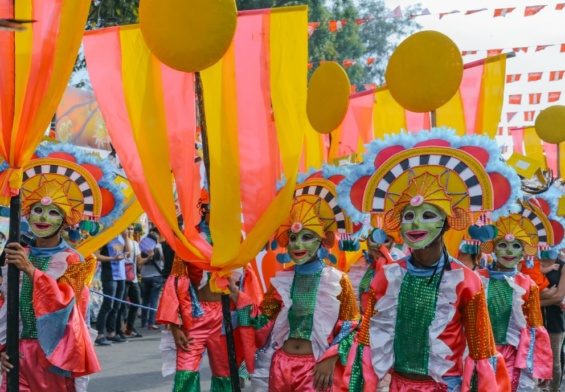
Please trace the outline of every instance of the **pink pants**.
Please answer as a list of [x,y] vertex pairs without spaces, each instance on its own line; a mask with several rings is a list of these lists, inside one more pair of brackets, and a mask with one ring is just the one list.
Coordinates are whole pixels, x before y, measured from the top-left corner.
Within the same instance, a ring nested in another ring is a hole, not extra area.
[[[20,354],[24,357],[20,359],[19,380],[20,392],[56,391],[59,392],[75,392],[75,378],[59,376],[48,370],[49,364],[43,351],[41,348],[37,339],[22,339],[19,343]],[[7,389],[7,373],[3,372],[2,386],[0,391],[5,392]]]
[[515,363],[516,359],[517,351],[515,347],[508,345],[496,345],[497,350],[504,358],[506,365],[511,384],[511,392],[516,392],[518,388],[520,377],[521,369],[515,367]]
[[197,372],[199,371],[203,353],[207,348],[212,376],[217,377],[230,377],[230,374],[225,336],[221,334],[222,330],[222,313],[221,302],[200,302],[205,315],[199,318],[193,318],[193,324],[188,330],[183,330],[187,337],[193,338],[193,343],[190,347],[190,351],[177,350],[177,371],[187,370]]
[[293,355],[286,353],[280,348],[273,355],[271,364],[269,380],[269,392],[315,392],[314,383],[314,378],[311,374],[316,364],[316,361],[313,355]]
[[442,384],[432,380],[421,381],[411,380],[405,378],[401,376],[396,373],[392,373],[392,378],[389,391],[392,392],[448,392],[448,388],[446,384]]

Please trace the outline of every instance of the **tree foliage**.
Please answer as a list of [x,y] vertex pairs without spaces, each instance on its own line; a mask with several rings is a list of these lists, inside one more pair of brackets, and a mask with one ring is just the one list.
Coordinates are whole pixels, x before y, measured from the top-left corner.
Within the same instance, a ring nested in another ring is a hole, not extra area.
[[[336,61],[341,63],[345,60],[357,60],[356,64],[346,68],[351,83],[356,85],[359,91],[365,83],[382,83],[387,60],[400,40],[419,27],[414,20],[409,18],[386,18],[389,11],[385,6],[384,0],[334,0],[330,1],[316,0],[235,0],[239,11],[245,10],[302,5],[309,5],[309,22],[321,23],[309,39],[309,61],[313,64],[310,75],[322,61]],[[96,0],[92,2],[86,28],[91,29],[137,23],[139,0]],[[337,32],[330,32],[328,22],[332,20],[345,20],[349,21]],[[418,14],[419,6],[405,10],[406,15]],[[75,70],[84,68],[84,58],[79,56]],[[366,65],[366,58],[379,58],[373,65]],[[369,21],[359,26],[354,21],[362,18]]]
[[[336,61],[341,63],[345,60],[357,60],[356,64],[346,68],[351,83],[356,85],[358,90],[362,90],[365,83],[382,83],[387,60],[400,40],[418,28],[417,22],[410,18],[386,18],[390,11],[385,7],[384,0],[334,0],[330,2],[319,0],[236,0],[239,10],[277,7],[295,5],[309,5],[309,22],[321,23],[309,39],[309,62],[313,63],[310,75],[321,61]],[[330,32],[328,22],[332,20],[345,20],[349,21],[337,32]],[[406,15],[418,14],[419,6],[408,8]],[[366,64],[366,59],[371,57],[381,59],[370,66]],[[358,19],[368,19],[368,22],[358,26],[354,21]]]

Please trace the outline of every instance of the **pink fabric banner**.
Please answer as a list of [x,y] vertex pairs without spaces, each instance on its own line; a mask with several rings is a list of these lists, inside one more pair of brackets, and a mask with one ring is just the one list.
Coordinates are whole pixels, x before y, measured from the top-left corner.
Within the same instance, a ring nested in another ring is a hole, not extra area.
[[556,144],[552,144],[544,142],[543,143],[543,149],[546,157],[546,161],[549,169],[553,171],[554,175],[557,175],[558,171],[558,157],[557,159],[558,153],[558,145]]
[[240,170],[240,184],[244,231],[248,234],[276,196],[276,181],[280,174],[280,156],[278,147],[276,130],[271,106],[270,71],[270,16],[268,12],[260,13],[241,13],[238,19],[238,26],[234,39],[235,55],[238,131]]
[[510,134],[512,137],[514,146],[513,148],[516,153],[523,155],[523,147],[524,129],[518,129],[511,131]]
[[484,69],[484,65],[478,65],[464,70],[463,78],[460,87],[460,92],[464,110],[467,134],[474,134],[475,132],[476,123],[480,102],[480,95],[482,82],[482,78]]

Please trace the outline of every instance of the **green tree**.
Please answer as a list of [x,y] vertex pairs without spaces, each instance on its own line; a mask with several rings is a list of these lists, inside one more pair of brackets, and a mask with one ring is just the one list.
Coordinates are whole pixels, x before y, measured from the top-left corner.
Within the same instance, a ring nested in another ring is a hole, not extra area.
[[[334,0],[330,2],[318,0],[236,0],[239,10],[255,9],[305,4],[309,6],[309,22],[321,23],[309,39],[309,62],[313,63],[310,75],[321,61],[336,61],[342,65],[344,60],[357,60],[354,65],[346,68],[350,81],[360,91],[364,89],[363,85],[370,83],[382,83],[387,60],[400,40],[420,27],[410,15],[419,14],[420,6],[414,6],[405,10],[405,18],[386,18],[390,11],[386,8],[383,0]],[[341,29],[335,32],[329,32],[329,20],[345,20],[349,21]],[[367,65],[366,58],[380,58],[373,65]],[[368,22],[358,26],[355,22],[358,19],[368,19]]]
[[94,0],[91,4],[87,21],[87,29],[91,29],[121,25],[134,24],[138,22],[138,16],[139,0]]
[[366,60],[369,58],[376,58],[375,62],[368,66],[365,60],[363,64],[364,71],[361,79],[363,83],[371,83],[382,84],[384,81],[384,75],[388,61],[397,45],[406,37],[421,28],[412,15],[419,15],[421,11],[420,5],[409,7],[403,10],[403,18],[397,18],[387,17],[390,11],[386,8],[383,0],[359,0],[359,7],[361,14],[361,18],[365,18],[369,21],[360,27],[360,36],[366,50],[363,58]]

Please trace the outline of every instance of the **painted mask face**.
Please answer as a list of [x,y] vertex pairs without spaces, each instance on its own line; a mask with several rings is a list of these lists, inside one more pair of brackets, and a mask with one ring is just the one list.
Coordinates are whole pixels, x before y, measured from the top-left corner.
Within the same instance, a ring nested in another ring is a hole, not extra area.
[[321,238],[313,232],[306,229],[301,229],[298,233],[290,232],[289,235],[289,243],[287,247],[289,255],[294,262],[299,265],[306,263],[317,257],[317,252],[320,247],[321,242]]
[[519,261],[523,259],[523,251],[524,251],[522,242],[518,240],[509,241],[505,239],[501,239],[495,243],[495,253],[497,261],[503,266],[507,268],[514,268]]
[[404,209],[400,228],[402,237],[407,245],[412,249],[423,249],[432,243],[442,232],[446,215],[441,209],[429,204],[425,203],[417,206],[408,206]]
[[380,251],[381,246],[384,245],[389,251],[392,247],[394,242],[392,238],[393,237],[391,237],[387,235],[384,243],[378,243],[374,242],[370,236],[367,240],[367,244],[369,256],[374,260],[375,260],[383,256]]
[[35,236],[42,238],[50,237],[59,230],[63,222],[64,216],[63,212],[56,205],[45,205],[41,203],[37,203],[32,206],[28,220],[31,230]]

